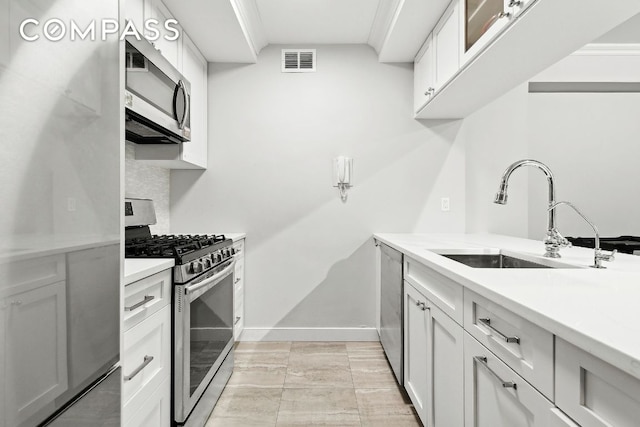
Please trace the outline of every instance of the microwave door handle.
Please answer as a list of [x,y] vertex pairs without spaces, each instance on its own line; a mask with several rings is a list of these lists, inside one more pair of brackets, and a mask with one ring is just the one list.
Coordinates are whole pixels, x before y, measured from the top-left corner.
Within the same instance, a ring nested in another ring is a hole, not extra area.
[[[176,87],[173,98],[174,102],[174,117],[178,124],[178,128],[182,130],[186,122],[189,109],[190,100],[183,80],[180,78]],[[177,104],[178,100],[178,92],[182,92],[184,107],[184,111],[182,115],[182,118],[178,118]]]
[[184,129],[186,123],[189,117],[190,113],[190,109],[191,99],[190,94],[187,90],[186,85],[185,87],[183,82],[183,90],[185,110],[184,114],[183,119],[180,125],[180,129]]

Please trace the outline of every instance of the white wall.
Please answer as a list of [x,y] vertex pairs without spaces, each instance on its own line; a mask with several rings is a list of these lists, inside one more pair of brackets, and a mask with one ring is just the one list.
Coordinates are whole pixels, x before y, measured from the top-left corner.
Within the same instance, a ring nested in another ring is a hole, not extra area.
[[508,204],[503,206],[494,204],[493,202],[503,171],[513,162],[527,157],[527,84],[517,87],[465,119],[464,123],[466,143],[466,230],[471,233],[486,232],[526,237],[528,224],[528,200],[527,179],[529,171],[525,169],[514,172],[509,183]]
[[[638,188],[640,147],[637,141],[640,134],[640,121],[638,117],[640,102],[640,93],[566,93],[562,94],[541,93],[529,95],[529,149],[532,156],[546,162],[555,173],[557,182],[556,199],[571,201],[598,226],[602,236],[640,235],[640,192]],[[534,180],[532,176],[529,188],[529,228],[531,237],[536,238],[543,234],[545,228],[546,182],[542,179]],[[568,207],[560,206],[557,213],[558,229],[566,236],[593,236],[591,228]]]
[[[554,173],[556,185],[556,199],[572,201],[598,226],[602,235],[610,236],[627,235],[640,235],[640,204],[637,185],[638,175],[637,160],[640,156],[640,144],[636,143],[640,130],[640,122],[637,118],[640,93],[542,93],[528,94],[526,84],[511,91],[466,119],[464,123],[466,143],[466,211],[467,232],[492,232],[543,240],[546,231],[548,186],[543,174],[533,169],[515,171],[510,180],[508,205],[503,206],[493,205],[492,200],[502,172],[513,160],[534,158],[548,165]],[[592,230],[567,207],[559,207],[557,221],[560,232],[567,236],[592,236]]]
[[[173,171],[171,175],[171,232],[246,232],[246,328],[308,328],[319,327],[352,328],[375,327],[374,248],[371,238],[373,232],[464,232],[464,154],[460,121],[440,122],[420,122],[412,119],[412,64],[380,64],[373,49],[365,45],[322,45],[317,48],[318,73],[284,74],[280,72],[280,49],[285,46],[269,46],[262,51],[257,64],[209,64],[209,169],[205,172]],[[347,203],[341,203],[337,190],[331,187],[332,158],[343,154],[354,158],[354,179]],[[440,212],[440,197],[451,197],[451,212]]]

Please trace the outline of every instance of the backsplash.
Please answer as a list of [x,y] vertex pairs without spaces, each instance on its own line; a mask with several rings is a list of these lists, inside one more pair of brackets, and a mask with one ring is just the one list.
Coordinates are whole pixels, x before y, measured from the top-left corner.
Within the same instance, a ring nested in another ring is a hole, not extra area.
[[157,220],[157,224],[150,227],[153,234],[166,234],[170,232],[170,170],[150,165],[143,162],[135,160],[135,145],[126,141],[125,160],[125,197],[138,198],[148,198],[153,200],[156,212]]

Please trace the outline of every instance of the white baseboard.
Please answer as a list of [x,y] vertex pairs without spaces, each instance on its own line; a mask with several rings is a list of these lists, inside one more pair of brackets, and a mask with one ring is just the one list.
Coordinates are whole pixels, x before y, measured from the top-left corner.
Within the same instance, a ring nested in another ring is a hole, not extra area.
[[376,328],[244,328],[239,341],[379,341],[379,336]]

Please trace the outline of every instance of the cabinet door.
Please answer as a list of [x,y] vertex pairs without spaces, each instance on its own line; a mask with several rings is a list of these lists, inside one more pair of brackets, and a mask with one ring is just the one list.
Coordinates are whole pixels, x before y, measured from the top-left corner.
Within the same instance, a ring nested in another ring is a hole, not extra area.
[[423,424],[427,425],[427,413],[431,410],[426,406],[431,400],[430,392],[428,367],[431,363],[431,357],[427,338],[430,327],[430,317],[427,312],[426,298],[405,281],[404,302],[404,386]]
[[405,387],[423,424],[430,427],[463,427],[463,393],[464,387],[463,378],[463,328],[454,321],[410,284],[405,282],[404,306],[405,310]]
[[435,87],[438,91],[459,69],[459,51],[460,29],[459,1],[454,0],[447,9],[434,29],[433,34],[435,53]]
[[512,0],[461,0],[462,9],[461,18],[462,28],[460,41],[462,56],[461,64],[463,64],[470,60],[480,52],[486,46],[512,21],[513,17]]
[[435,91],[434,82],[434,59],[433,39],[431,34],[427,39],[421,50],[417,56],[414,65],[414,111],[418,112],[429,100]]
[[183,148],[182,155],[182,160],[204,168],[207,168],[208,139],[207,128],[207,72],[208,66],[206,61],[196,46],[186,33],[182,34],[182,65],[183,63],[182,73],[191,84],[191,92],[190,97],[191,107],[190,111],[191,119],[191,140],[187,143],[182,144]]
[[463,343],[464,335],[463,328],[454,321],[441,310],[434,306],[431,301],[427,300],[428,312],[431,316],[428,333],[429,347],[432,354],[432,365],[427,368],[431,375],[430,384],[432,401],[430,405],[432,412],[427,425],[437,427],[462,427],[464,423],[464,386]]
[[465,427],[548,427],[551,423],[551,410],[554,405],[469,334],[465,331],[464,336],[465,411]]
[[627,427],[638,426],[640,418],[640,380],[557,337],[556,342],[556,404],[567,414],[574,419],[584,427]]
[[144,0],[126,0],[124,7],[124,16],[125,20],[132,21],[138,31],[144,31],[145,9],[145,4]]
[[66,390],[68,385],[67,364],[67,339],[65,282],[59,282],[9,296],[0,302],[1,312],[4,318],[5,352],[5,362],[3,367],[6,377],[2,385],[5,398],[4,414],[7,426],[20,424]]
[[242,255],[237,258],[234,273],[234,339],[238,341],[242,333],[244,325],[244,255]]
[[[165,29],[165,22],[169,19],[174,19],[174,18],[170,11],[161,0],[152,0],[150,13],[146,15],[159,21],[157,28],[160,32],[160,36],[154,43],[154,45],[162,54],[176,69],[180,70],[182,67],[182,58],[181,39],[173,40],[166,40],[164,36],[172,36],[172,33]],[[179,26],[175,25],[172,27],[176,28]]]

